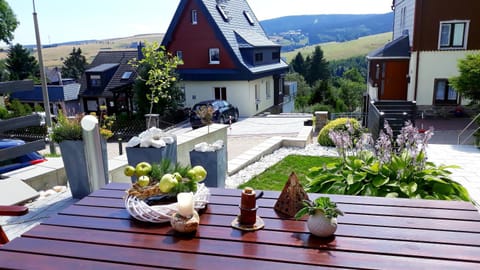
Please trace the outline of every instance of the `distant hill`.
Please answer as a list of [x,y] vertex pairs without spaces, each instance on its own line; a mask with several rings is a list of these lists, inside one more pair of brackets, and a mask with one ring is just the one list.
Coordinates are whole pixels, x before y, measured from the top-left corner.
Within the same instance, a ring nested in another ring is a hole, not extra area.
[[262,26],[272,40],[276,41],[283,46],[284,51],[289,51],[307,45],[330,42],[342,42],[356,39],[360,37],[383,33],[392,31],[393,12],[383,14],[349,15],[312,15],[290,16],[261,21]]
[[[93,40],[75,41],[56,44],[44,45],[42,50],[45,67],[53,68],[54,67],[61,67],[64,60],[71,53],[73,48],[81,48],[83,55],[87,58],[87,63],[91,63],[99,50],[119,50],[135,48],[138,42],[151,42],[156,41],[159,43],[162,41],[164,34],[144,34],[142,35],[137,35],[129,37],[125,37],[101,40]],[[7,50],[0,52],[0,59],[3,59],[7,57]],[[32,54],[37,57],[36,53]],[[28,48],[30,46],[24,46]],[[31,47],[35,49],[35,46]]]
[[385,45],[387,43],[392,40],[392,32],[385,33],[362,37],[354,40],[343,42],[331,42],[311,45],[294,50],[294,51],[282,53],[282,57],[286,58],[288,64],[295,56],[300,51],[304,58],[313,53],[315,46],[320,45],[323,52],[324,52],[324,56],[327,61],[345,59],[358,56],[366,56],[370,52]]

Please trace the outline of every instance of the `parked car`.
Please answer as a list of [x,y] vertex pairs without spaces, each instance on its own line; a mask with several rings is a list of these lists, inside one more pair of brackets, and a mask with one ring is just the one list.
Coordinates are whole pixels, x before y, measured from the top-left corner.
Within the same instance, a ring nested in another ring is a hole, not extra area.
[[[16,158],[5,160],[0,160],[0,174],[8,172],[21,168],[36,164],[46,161],[44,157],[37,152],[33,152],[26,154]],[[0,150],[1,150],[21,145],[25,144],[24,140],[12,139],[0,139]]]
[[204,126],[204,125],[199,117],[196,113],[202,106],[210,106],[214,109],[212,120],[212,122],[224,124],[229,124],[230,120],[233,122],[237,121],[239,117],[239,109],[228,102],[224,100],[208,100],[204,101],[198,103],[193,106],[190,115],[190,122],[193,129],[195,129]]

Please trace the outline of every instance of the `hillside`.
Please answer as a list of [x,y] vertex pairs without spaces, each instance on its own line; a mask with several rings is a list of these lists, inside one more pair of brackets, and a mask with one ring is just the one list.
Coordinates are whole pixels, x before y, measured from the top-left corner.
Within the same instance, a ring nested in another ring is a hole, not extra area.
[[288,63],[295,57],[298,52],[301,52],[304,58],[310,54],[314,51],[315,46],[320,45],[324,53],[324,56],[328,61],[333,60],[337,60],[344,59],[356,56],[366,55],[370,52],[384,45],[391,40],[392,36],[392,32],[388,32],[380,34],[363,37],[355,40],[344,42],[335,42],[323,43],[309,46],[290,52],[282,53],[282,57],[286,58]]
[[284,46],[283,51],[289,51],[310,44],[316,44],[330,42],[342,42],[356,39],[360,37],[383,33],[392,31],[393,12],[384,14],[348,15],[314,15],[290,16],[267,20],[261,22],[263,28],[272,39]]
[[[87,59],[87,63],[91,63],[94,58],[100,50],[116,50],[134,48],[138,42],[151,42],[156,41],[160,43],[163,38],[163,34],[146,34],[144,35],[139,35],[128,37],[113,39],[78,42],[74,42],[65,44],[59,44],[55,46],[49,46],[42,49],[45,67],[61,67],[64,59],[71,53],[73,48],[81,48],[83,54]],[[0,59],[3,59],[7,57],[7,52],[0,52]],[[34,56],[37,56],[35,52]]]

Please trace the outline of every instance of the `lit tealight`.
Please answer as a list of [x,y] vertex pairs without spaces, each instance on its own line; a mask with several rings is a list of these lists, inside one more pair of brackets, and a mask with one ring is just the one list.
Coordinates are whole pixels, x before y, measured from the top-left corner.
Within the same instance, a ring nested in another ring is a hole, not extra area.
[[178,205],[177,203],[178,209],[178,213],[182,216],[187,218],[192,216],[194,212],[194,199],[193,194],[194,193],[191,192],[187,193],[178,193],[177,196]]

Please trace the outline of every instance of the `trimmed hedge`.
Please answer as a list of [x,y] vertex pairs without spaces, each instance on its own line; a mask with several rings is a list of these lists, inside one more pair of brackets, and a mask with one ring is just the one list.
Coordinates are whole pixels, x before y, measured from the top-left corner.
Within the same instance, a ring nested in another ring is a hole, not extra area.
[[359,135],[360,137],[361,131],[361,127],[359,123],[356,119],[352,118],[339,118],[332,121],[331,121],[323,127],[319,133],[318,139],[318,143],[323,146],[335,146],[331,139],[330,140],[329,134],[330,130],[341,130],[345,131],[347,130],[346,123],[349,122],[354,127],[355,133]]

